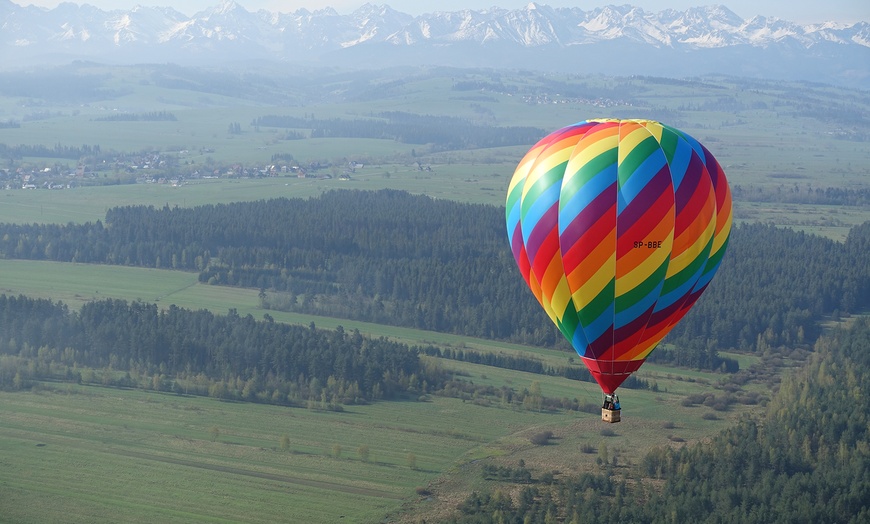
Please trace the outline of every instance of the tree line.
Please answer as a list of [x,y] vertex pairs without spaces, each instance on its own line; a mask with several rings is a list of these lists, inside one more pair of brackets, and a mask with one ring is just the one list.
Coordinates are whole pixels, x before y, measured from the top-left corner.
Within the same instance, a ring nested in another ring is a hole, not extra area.
[[[250,315],[242,317],[232,310],[226,315],[216,315],[205,310],[193,311],[173,306],[160,310],[157,305],[108,299],[86,303],[78,313],[50,300],[0,295],[0,354],[13,356],[0,369],[0,386],[14,385],[16,372],[20,380],[53,377],[81,381],[84,368],[127,372],[109,380],[109,385],[132,385],[133,375],[154,377],[165,385],[156,389],[184,389],[188,392],[242,400],[297,404],[313,400],[330,405],[364,402],[443,388],[448,375],[419,359],[420,349],[381,338],[364,337],[357,331],[349,333],[340,328],[333,331],[256,320]],[[24,359],[28,364],[22,367],[17,359]]]
[[742,201],[791,203],[862,207],[870,207],[870,188],[813,187],[809,186],[803,187],[795,183],[791,185],[782,185],[774,187],[760,186],[733,186],[732,192],[735,199]]
[[[530,387],[518,389],[478,385],[445,372],[432,357],[441,354],[432,346],[413,346],[345,331],[341,326],[332,331],[317,329],[313,323],[306,327],[277,323],[267,314],[259,322],[250,315],[242,317],[232,308],[226,315],[216,315],[206,310],[192,311],[174,306],[161,310],[154,304],[110,299],[86,303],[77,313],[61,302],[0,294],[0,389],[22,390],[49,380],[207,396],[219,399],[266,403],[341,411],[344,405],[398,398],[425,398],[429,395],[456,397],[485,406],[496,405],[541,411],[567,410],[597,412],[599,405],[568,398],[545,398],[537,381]],[[553,369],[532,366],[530,362],[488,360],[479,354],[464,351],[462,359],[540,374],[556,374]],[[559,374],[574,380],[593,381],[588,371],[575,366]],[[645,381],[635,379],[629,383],[634,388],[650,387]]]
[[102,117],[93,118],[94,121],[124,122],[143,121],[177,121],[177,117],[172,113],[164,110],[162,111],[153,111],[142,113],[120,113]]
[[[594,379],[586,367],[581,365],[553,366],[547,366],[540,360],[523,356],[447,348],[441,349],[434,346],[428,346],[422,349],[423,353],[430,356],[495,367],[551,376],[559,376],[574,380],[595,383]],[[630,376],[619,386],[628,389],[651,389],[658,392],[657,386],[644,379],[640,379],[634,376]]]
[[[312,199],[284,199],[182,208],[134,206],[109,209],[105,221],[81,224],[0,224],[0,257],[113,264],[197,271],[201,282],[259,289],[262,308],[308,313],[550,347],[569,349],[522,281],[508,247],[502,208],[438,200],[397,191],[332,191]],[[703,297],[665,340],[678,345],[680,350],[655,356],[681,365],[730,370],[733,364],[718,358],[717,349],[728,348],[763,350],[787,345],[811,345],[820,334],[819,321],[855,313],[870,304],[870,225],[854,226],[845,243],[765,224],[737,224],[721,268]]]
[[58,143],[51,147],[42,144],[36,145],[25,144],[15,145],[8,145],[4,143],[0,143],[0,158],[17,160],[27,157],[60,158],[69,159],[79,159],[86,156],[101,155],[101,149],[99,145],[66,146]]
[[431,144],[434,150],[446,150],[484,148],[519,145],[533,143],[546,133],[543,129],[526,126],[495,127],[477,124],[467,119],[456,117],[414,114],[405,112],[392,111],[375,114],[370,118],[361,118],[352,120],[335,118],[321,119],[310,116],[301,117],[281,115],[265,115],[257,117],[250,124],[255,127],[273,127],[310,130],[310,137],[391,139],[402,143],[419,144]]
[[635,466],[620,466],[616,456],[599,461],[600,471],[564,478],[549,471],[532,480],[494,475],[492,465],[482,471],[491,480],[521,484],[514,498],[508,494],[514,486],[473,493],[457,507],[457,513],[448,521],[457,524],[581,522],[590,524],[614,522],[715,522],[719,523],[816,522],[860,523],[870,520],[870,394],[870,321],[861,317],[850,329],[838,329],[818,340],[815,355],[800,372],[785,379],[760,419],[744,419],[710,441],[675,449],[668,446],[652,450]]

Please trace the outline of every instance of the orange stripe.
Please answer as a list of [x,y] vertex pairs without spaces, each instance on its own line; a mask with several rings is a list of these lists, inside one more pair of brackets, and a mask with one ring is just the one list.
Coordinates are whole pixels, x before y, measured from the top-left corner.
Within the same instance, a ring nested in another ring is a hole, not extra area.
[[[621,278],[644,263],[652,254],[653,250],[645,246],[640,248],[632,248],[619,259],[617,266],[619,270],[616,278]],[[645,238],[665,241],[672,232],[672,223],[668,220],[661,220],[648,234]],[[630,236],[627,238],[634,238]]]
[[563,249],[563,263],[568,271],[574,271],[574,268],[584,263],[584,259],[589,255],[590,247],[600,245],[605,242],[609,243],[611,253],[615,248],[615,238],[610,238],[615,232],[615,212],[616,206],[615,201],[597,221],[588,228],[567,251]]
[[692,248],[699,240],[699,230],[702,232],[706,230],[707,226],[713,219],[714,208],[714,203],[711,199],[694,221],[684,229],[682,233],[675,237],[671,258],[675,258],[687,250]]
[[602,242],[597,245],[590,251],[586,255],[568,276],[568,281],[572,290],[577,290],[586,282],[587,278],[601,268],[613,254],[616,237],[616,233],[614,229]]

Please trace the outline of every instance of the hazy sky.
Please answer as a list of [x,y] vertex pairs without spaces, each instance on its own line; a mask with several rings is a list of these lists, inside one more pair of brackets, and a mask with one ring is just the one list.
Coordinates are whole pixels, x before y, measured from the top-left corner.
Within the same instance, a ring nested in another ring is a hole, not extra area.
[[[629,4],[654,12],[669,8],[680,9],[702,5],[723,4],[744,19],[756,15],[781,18],[801,23],[832,21],[852,22],[861,21],[870,21],[870,1],[866,0],[713,0],[708,2],[695,0],[543,0],[538,3],[555,7],[578,7],[588,10],[605,5]],[[479,9],[495,6],[511,9],[526,6],[529,0],[368,0],[373,4],[379,5],[386,4],[396,10],[414,15],[436,11],[453,11],[466,8]],[[292,12],[300,8],[314,10],[329,6],[342,14],[346,14],[365,4],[365,0],[235,0],[249,11],[264,9],[275,12]],[[219,4],[222,0],[185,0],[181,1],[157,0],[91,0],[86,2],[77,1],[72,3],[87,3],[105,10],[130,8],[138,4],[145,5],[171,6],[188,15]],[[19,5],[32,4],[45,7],[55,7],[61,0],[12,0]]]

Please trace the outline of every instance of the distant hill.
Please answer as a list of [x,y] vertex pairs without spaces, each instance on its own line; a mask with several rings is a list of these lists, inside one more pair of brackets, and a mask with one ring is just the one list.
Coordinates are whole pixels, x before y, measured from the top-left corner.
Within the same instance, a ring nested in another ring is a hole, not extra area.
[[63,3],[53,9],[19,5],[8,0],[0,0],[0,68],[11,69],[86,60],[122,64],[151,62],[208,65],[258,61],[365,68],[405,64],[424,64],[595,73],[618,75],[694,76],[712,73],[791,80],[810,80],[864,88],[870,78],[870,23],[840,24],[830,22],[806,25],[759,16],[745,20],[721,5],[651,12],[629,5],[599,7],[587,11],[580,8],[555,8],[534,2],[521,9],[439,11],[414,17],[383,5],[366,4],[349,15],[341,15],[331,8],[313,11],[301,9],[291,13],[253,12],[230,0],[189,17],[169,7],[136,7],[132,9],[104,11],[86,4]]

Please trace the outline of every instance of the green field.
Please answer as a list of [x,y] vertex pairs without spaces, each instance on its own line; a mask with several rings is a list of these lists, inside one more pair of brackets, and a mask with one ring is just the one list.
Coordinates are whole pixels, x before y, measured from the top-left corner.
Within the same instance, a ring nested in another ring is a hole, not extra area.
[[[712,391],[720,375],[647,364],[638,376],[655,381],[660,391],[630,390],[623,391],[624,419],[613,435],[603,436],[598,414],[530,411],[489,401],[473,402],[435,397],[428,401],[381,402],[366,406],[347,406],[343,413],[219,401],[214,399],[48,382],[30,392],[0,393],[0,446],[4,449],[0,480],[0,513],[15,522],[154,521],[226,521],[267,522],[285,519],[289,511],[309,522],[331,522],[343,515],[355,522],[381,522],[385,514],[404,515],[449,511],[457,494],[487,486],[479,472],[481,458],[511,465],[521,458],[538,474],[557,469],[565,474],[593,469],[599,454],[581,451],[605,446],[626,464],[636,463],[651,446],[684,444],[709,436],[754,407],[742,406],[707,419],[710,408],[682,406],[685,395]],[[256,291],[198,284],[196,275],[166,270],[7,260],[0,263],[0,292],[53,298],[73,305],[100,298],[126,298],[225,313],[228,307],[261,318]],[[408,342],[495,352],[532,354],[551,365],[565,364],[569,355],[562,352],[416,330],[270,311],[275,320],[331,328],[337,326]],[[600,403],[598,385],[442,359],[441,365],[476,383],[523,389],[537,380],[545,397],[576,398],[582,403]],[[530,436],[543,430],[553,431],[554,444],[542,447],[530,444]],[[439,491],[437,497],[420,499],[414,489],[428,486]],[[371,449],[368,461],[362,461],[357,450],[364,445]]]
[[[65,521],[168,522],[275,522],[280,521],[331,522],[345,516],[356,522],[376,522],[414,496],[414,489],[451,468],[462,455],[529,424],[563,422],[567,417],[528,413],[517,415],[506,411],[469,406],[459,409],[457,400],[441,399],[426,403],[387,403],[351,408],[340,414],[100,388],[62,385],[32,393],[1,394],[0,411],[3,422],[0,438],[4,458],[0,482],[0,510],[4,521],[25,522]],[[369,446],[368,462],[362,460],[357,452],[360,446]],[[412,468],[409,464],[409,454],[416,458]]]
[[[32,392],[0,393],[0,444],[3,467],[0,471],[0,511],[4,521],[21,522],[154,522],[272,522],[286,520],[291,513],[295,521],[332,522],[345,516],[354,522],[380,522],[386,513],[397,512],[403,504],[416,500],[415,489],[469,469],[470,462],[487,457],[520,458],[542,467],[559,462],[564,473],[591,467],[596,454],[581,454],[578,448],[586,442],[598,447],[603,440],[596,414],[550,414],[474,405],[455,399],[435,398],[428,402],[383,402],[368,406],[351,406],[341,414],[136,391],[51,383]],[[626,460],[637,460],[641,449],[668,442],[662,422],[679,422],[669,432],[693,441],[728,423],[703,421],[693,412],[680,415],[672,410],[674,394],[657,398],[643,393],[627,395],[630,414],[606,444]],[[541,448],[529,444],[528,436],[545,428],[553,431],[559,443]],[[527,380],[519,374],[486,369],[486,376],[501,380]],[[572,384],[547,381],[546,393],[572,392]],[[370,453],[366,462],[358,455],[359,446],[368,446]],[[467,480],[472,484],[480,482],[469,472]]]
[[[269,165],[274,154],[291,155],[301,163],[316,161],[330,165],[333,175],[350,160],[364,164],[348,181],[282,177],[266,180],[191,180],[183,187],[148,185],[76,188],[74,196],[58,191],[20,191],[18,182],[0,194],[0,222],[80,222],[102,219],[108,207],[137,204],[183,206],[276,197],[308,197],[333,188],[397,189],[463,201],[503,205],[505,188],[518,160],[531,144],[507,147],[440,151],[434,144],[413,144],[391,139],[331,138],[284,139],[286,129],[254,126],[253,119],[267,115],[349,120],[370,118],[388,111],[461,118],[480,126],[527,126],[546,132],[585,119],[605,116],[657,119],[676,126],[701,140],[723,165],[732,186],[788,192],[795,189],[824,188],[868,189],[867,160],[870,155],[870,129],[859,115],[870,110],[867,92],[827,86],[714,77],[682,81],[654,78],[614,78],[574,75],[555,78],[545,75],[450,69],[401,69],[353,75],[328,71],[276,72],[273,81],[233,89],[201,85],[210,72],[153,66],[113,67],[82,64],[57,72],[59,78],[74,73],[103,87],[81,103],[71,103],[65,95],[36,100],[0,94],[0,121],[20,121],[20,127],[0,128],[0,145],[99,145],[102,151],[130,152],[153,151],[177,158],[179,165],[204,167],[234,163],[252,167]],[[734,217],[739,221],[767,221],[842,239],[853,224],[870,220],[870,209],[863,207],[832,209],[827,205],[745,202],[737,198]],[[11,160],[0,166],[8,170],[62,166],[73,171],[81,159],[28,158]],[[178,118],[174,121],[103,121],[106,116],[164,110]],[[162,74],[192,80],[171,88],[153,79]],[[122,172],[118,168],[98,171],[104,182]],[[482,88],[474,90],[456,88],[460,82],[479,82]],[[230,123],[239,123],[240,133],[227,132]],[[227,73],[230,83],[238,77]]]
[[[623,423],[606,427],[596,413],[537,412],[487,399],[434,398],[348,407],[341,413],[63,383],[40,383],[31,391],[0,392],[0,522],[339,522],[413,522],[443,518],[472,490],[493,488],[480,474],[483,462],[514,466],[521,458],[536,475],[556,470],[566,475],[594,469],[603,449],[617,456],[625,473],[653,446],[679,446],[708,438],[758,406],[736,404],[728,411],[683,404],[688,395],[715,393],[723,375],[649,364],[636,375],[656,384],[658,390],[622,390]],[[285,140],[282,130],[250,125],[255,117],[272,114],[352,119],[388,111],[460,117],[491,126],[534,126],[548,131],[586,118],[605,116],[653,118],[672,123],[704,142],[722,163],[733,186],[788,190],[794,186],[866,189],[870,145],[864,123],[837,120],[842,99],[870,111],[867,93],[815,85],[760,83],[745,86],[739,79],[715,78],[681,84],[660,79],[530,75],[454,70],[399,70],[358,78],[338,73],[311,78],[281,77],[281,86],[237,94],[162,87],[152,80],[155,66],[115,68],[81,64],[76,74],[101,75],[109,96],[78,103],[0,96],[0,120],[19,120],[22,126],[0,129],[0,144],[99,145],[105,152],[155,150],[196,166],[233,162],[263,166],[275,153],[340,166],[352,160],[365,164],[349,180],[306,178],[285,174],[272,178],[192,179],[180,187],[160,184],[110,185],[111,169],[83,188],[23,190],[0,182],[0,223],[79,223],[104,219],[108,208],[127,205],[192,206],[279,197],[306,198],[334,189],[398,189],[439,198],[501,206],[511,173],[529,145],[444,152],[427,144],[352,138]],[[142,268],[0,259],[0,293],[48,298],[77,307],[92,299],[119,298],[225,313],[231,308],[260,320],[266,312],[279,322],[351,329],[408,343],[533,356],[552,366],[569,364],[569,353],[439,333],[260,309],[257,290],[201,285],[195,273]],[[770,222],[843,240],[851,226],[870,219],[870,208],[735,201],[735,220]],[[595,384],[441,359],[439,365],[476,384],[523,389],[538,381],[543,395],[599,405],[602,394]],[[114,113],[170,110],[179,119],[171,122],[111,122],[96,119]],[[1,164],[4,173],[55,165],[72,170],[80,160],[26,157]],[[461,91],[452,88],[460,80],[504,85],[545,97],[536,102],[518,95],[486,89]],[[743,369],[763,363],[761,357],[733,352]],[[535,446],[529,438],[542,431],[553,431],[551,445]],[[742,390],[768,396],[767,384],[749,382]],[[589,96],[564,96],[564,85],[576,87]],[[241,134],[226,131],[232,122],[241,123]],[[419,496],[416,488],[429,488],[433,495]],[[359,452],[361,445],[371,450],[367,461]]]

